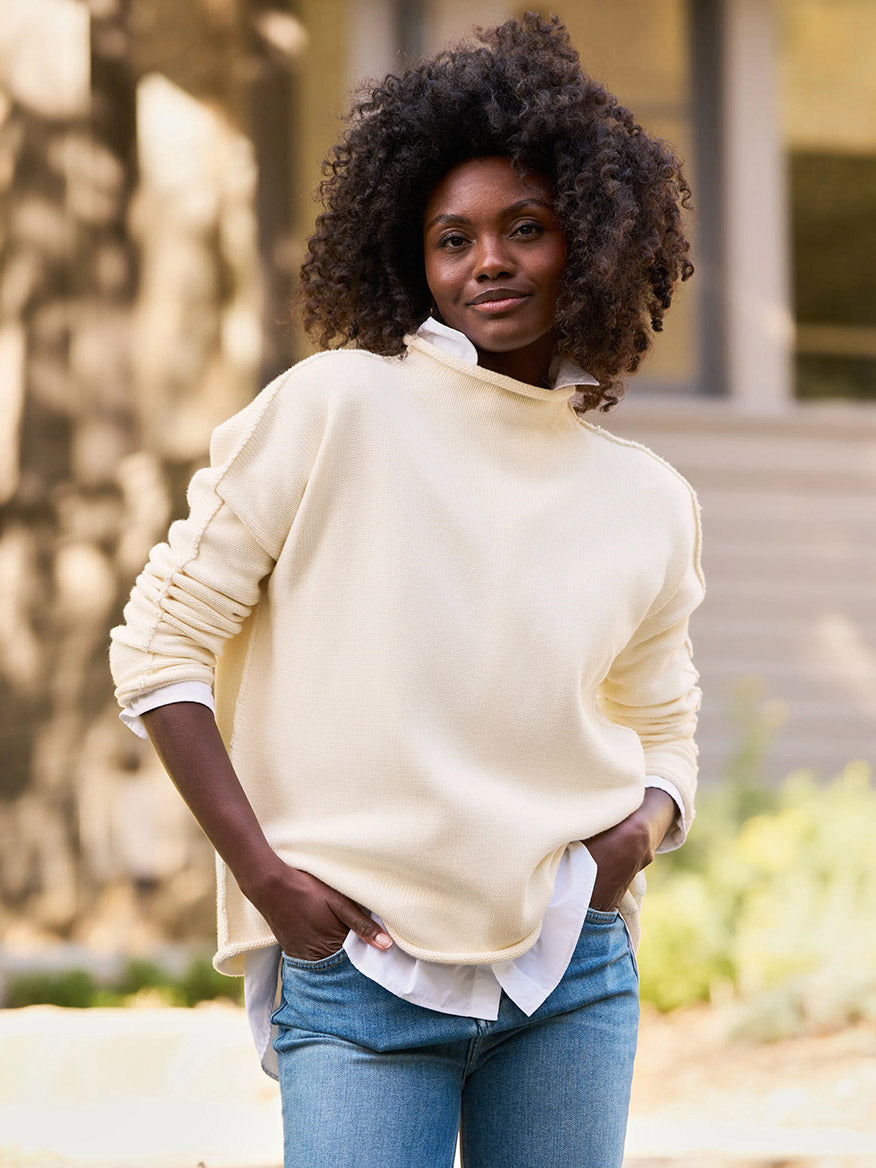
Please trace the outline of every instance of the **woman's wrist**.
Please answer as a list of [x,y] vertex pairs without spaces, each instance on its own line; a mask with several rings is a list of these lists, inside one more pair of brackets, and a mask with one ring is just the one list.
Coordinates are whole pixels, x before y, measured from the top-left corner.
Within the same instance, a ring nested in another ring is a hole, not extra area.
[[242,892],[257,908],[262,904],[274,903],[275,898],[288,899],[295,896],[306,874],[288,864],[265,842],[264,848],[258,847],[231,869]]
[[635,814],[643,823],[647,829],[652,857],[674,824],[678,813],[678,806],[668,793],[657,787],[649,787],[645,790],[642,803]]

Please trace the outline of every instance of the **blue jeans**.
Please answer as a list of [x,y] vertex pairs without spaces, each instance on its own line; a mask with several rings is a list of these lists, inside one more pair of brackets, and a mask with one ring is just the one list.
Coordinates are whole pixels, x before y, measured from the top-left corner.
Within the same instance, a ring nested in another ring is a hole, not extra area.
[[503,993],[497,1020],[487,1021],[445,1014],[405,1002],[361,974],[342,951],[315,963],[283,956],[283,1002],[275,1014],[283,1115],[285,1168],[452,1168],[458,1131],[465,1168],[621,1168],[638,1022],[638,981],[625,927],[618,914],[589,911],[568,970],[555,990],[530,1018]]

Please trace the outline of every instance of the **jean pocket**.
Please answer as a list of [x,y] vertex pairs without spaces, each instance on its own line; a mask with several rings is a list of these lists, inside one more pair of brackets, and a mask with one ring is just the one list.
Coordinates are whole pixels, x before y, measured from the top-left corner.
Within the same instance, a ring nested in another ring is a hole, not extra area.
[[617,920],[620,912],[616,909],[610,910],[600,910],[592,908],[588,908],[585,918],[585,923],[602,924],[614,924]]
[[635,973],[637,981],[640,979],[637,957],[628,925],[624,917],[618,914],[623,925],[629,953]]
[[346,952],[342,946],[325,957],[315,960],[308,960],[295,957],[283,951],[282,958],[284,965],[301,970],[318,970],[332,967],[346,959]]

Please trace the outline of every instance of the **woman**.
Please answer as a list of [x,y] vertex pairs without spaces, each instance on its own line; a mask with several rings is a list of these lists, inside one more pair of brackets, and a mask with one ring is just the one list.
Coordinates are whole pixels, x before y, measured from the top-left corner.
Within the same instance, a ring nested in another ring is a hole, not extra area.
[[[562,23],[528,15],[380,84],[354,110],[350,132],[328,161],[324,205],[303,271],[304,320],[326,348],[278,379],[212,437],[211,466],[192,479],[189,514],[153,552],[113,637],[112,662],[125,719],[142,724],[219,855],[219,970],[246,974],[248,1007],[267,1068],[276,1054],[283,1103],[286,1166],[450,1166],[458,1127],[467,1168],[621,1165],[637,1020],[635,957],[643,869],[658,849],[678,846],[692,817],[698,695],[687,634],[688,617],[702,597],[697,504],[688,484],[651,452],[592,427],[581,414],[617,402],[622,377],[635,369],[689,265],[679,210],[689,193],[672,153],[647,137],[610,95],[583,75]],[[282,996],[273,1017],[274,1051],[266,1049],[282,949]]]

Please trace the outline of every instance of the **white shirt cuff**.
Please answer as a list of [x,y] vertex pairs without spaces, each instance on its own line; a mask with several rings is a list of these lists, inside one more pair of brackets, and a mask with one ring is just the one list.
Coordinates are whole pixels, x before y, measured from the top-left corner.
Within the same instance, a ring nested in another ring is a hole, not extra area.
[[645,779],[645,787],[657,788],[668,794],[676,804],[677,812],[676,818],[656,850],[658,854],[675,850],[683,845],[689,830],[692,817],[686,820],[683,801],[678,788],[671,781],[658,776],[647,775]]
[[211,712],[215,712],[213,693],[210,686],[203,682],[192,681],[169,684],[140,694],[119,715],[122,722],[127,726],[139,737],[144,739],[148,737],[140,716],[146,712],[164,705],[180,702],[193,702],[207,706]]

